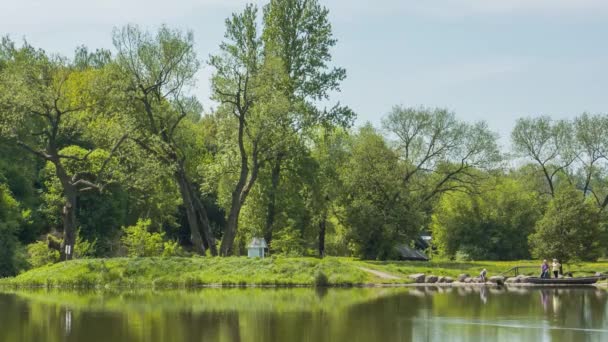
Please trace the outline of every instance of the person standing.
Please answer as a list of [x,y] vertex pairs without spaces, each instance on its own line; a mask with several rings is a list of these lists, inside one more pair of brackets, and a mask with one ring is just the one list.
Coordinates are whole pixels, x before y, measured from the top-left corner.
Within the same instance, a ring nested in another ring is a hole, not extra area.
[[486,280],[487,270],[485,268],[481,271],[480,276],[481,279],[485,284]]
[[541,268],[541,274],[540,278],[549,278],[549,266],[546,259],[542,261]]
[[560,273],[561,268],[561,264],[559,263],[557,259],[553,259],[552,268],[553,273],[555,278],[558,278],[558,276]]

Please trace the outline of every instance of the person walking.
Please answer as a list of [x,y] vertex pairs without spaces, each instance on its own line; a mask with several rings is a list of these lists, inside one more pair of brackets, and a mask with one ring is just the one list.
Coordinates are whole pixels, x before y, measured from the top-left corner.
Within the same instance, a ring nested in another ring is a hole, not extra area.
[[558,278],[558,276],[560,273],[561,268],[561,264],[559,263],[557,259],[553,259],[552,268],[553,273],[555,278]]

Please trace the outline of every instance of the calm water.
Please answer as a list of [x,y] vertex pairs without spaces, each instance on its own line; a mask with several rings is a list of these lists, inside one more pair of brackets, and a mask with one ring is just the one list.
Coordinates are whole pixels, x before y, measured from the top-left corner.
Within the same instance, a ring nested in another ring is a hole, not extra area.
[[608,292],[592,289],[495,290],[485,289],[331,289],[322,291],[309,289],[209,289],[195,291],[127,292],[34,292],[0,293],[0,342],[44,342],[67,341],[109,342],[206,341],[443,341],[608,341]]

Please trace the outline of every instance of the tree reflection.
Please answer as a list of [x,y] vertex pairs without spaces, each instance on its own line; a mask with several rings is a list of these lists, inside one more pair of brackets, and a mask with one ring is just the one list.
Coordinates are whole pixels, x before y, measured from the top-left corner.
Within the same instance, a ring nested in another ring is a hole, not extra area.
[[55,342],[88,341],[92,342],[159,341],[386,341],[478,341],[490,339],[494,341],[591,341],[608,340],[606,308],[608,297],[601,290],[556,288],[530,289],[460,288],[449,289],[431,287],[406,289],[298,289],[264,290],[260,289],[230,290],[173,291],[93,292],[82,293],[49,291],[0,294],[0,342]]

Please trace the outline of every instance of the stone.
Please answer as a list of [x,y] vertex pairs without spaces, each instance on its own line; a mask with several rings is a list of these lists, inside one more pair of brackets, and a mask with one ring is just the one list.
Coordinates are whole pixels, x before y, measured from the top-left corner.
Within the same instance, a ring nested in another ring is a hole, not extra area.
[[470,275],[468,274],[460,274],[457,278],[458,281],[460,282],[464,282],[465,279],[470,277]]
[[447,283],[453,283],[454,281],[455,280],[451,277],[446,277],[444,279],[446,284]]
[[476,283],[485,283],[484,279],[483,281],[481,277],[475,277],[474,279],[473,277],[473,282]]
[[438,277],[434,275],[430,275],[426,277],[426,283],[436,283],[438,281]]
[[520,283],[520,278],[516,277],[510,277],[505,280],[505,283],[509,284],[516,283]]
[[600,272],[596,272],[595,275],[597,277],[601,277],[604,275]]
[[447,277],[441,276],[439,277],[438,278],[437,283],[445,283],[445,278]]
[[492,276],[488,279],[489,281],[490,282],[499,285],[503,285],[505,280],[506,279],[502,276]]
[[467,277],[462,281],[465,283],[471,283],[473,282],[473,278],[469,277]]
[[519,283],[528,283],[528,278],[530,278],[530,276],[520,275],[516,277],[519,279]]
[[421,273],[417,274],[413,274],[408,277],[413,280],[416,283],[424,283],[425,281],[425,274]]

